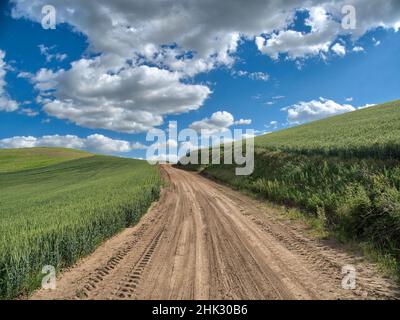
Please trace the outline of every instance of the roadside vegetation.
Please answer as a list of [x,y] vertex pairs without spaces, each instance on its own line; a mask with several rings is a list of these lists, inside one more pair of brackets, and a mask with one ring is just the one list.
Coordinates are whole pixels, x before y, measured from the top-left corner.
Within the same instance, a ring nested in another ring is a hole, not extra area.
[[261,136],[255,138],[255,169],[251,176],[236,176],[234,165],[225,165],[189,166],[208,176],[228,184],[235,188],[281,204],[300,208],[326,230],[344,242],[357,243],[398,276],[400,271],[400,100],[360,110]]
[[[58,270],[71,265],[80,258],[90,253],[101,243],[123,228],[135,224],[154,200],[158,199],[161,180],[157,166],[151,166],[145,161],[113,157],[92,155],[74,150],[58,149],[45,149],[50,159],[54,160],[53,154],[64,153],[63,157],[56,158],[60,163],[29,169],[45,162],[37,160],[37,153],[42,154],[44,150],[23,149],[10,151],[0,150],[0,164],[4,165],[0,180],[0,298],[9,298],[28,293],[39,286],[44,275],[40,272],[45,265],[52,265]],[[11,170],[5,159],[11,152],[16,159],[23,158],[18,166],[19,170],[15,167]]]

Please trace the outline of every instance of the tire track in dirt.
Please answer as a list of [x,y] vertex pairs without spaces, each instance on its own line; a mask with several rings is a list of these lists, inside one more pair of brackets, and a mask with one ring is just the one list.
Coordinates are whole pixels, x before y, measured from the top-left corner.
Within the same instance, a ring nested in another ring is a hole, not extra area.
[[[154,205],[136,226],[125,230],[99,247],[94,254],[83,259],[59,277],[56,291],[39,290],[33,294],[32,299],[361,299],[385,299],[398,297],[399,287],[388,279],[381,277],[374,266],[358,256],[348,253],[335,243],[312,239],[306,235],[306,228],[300,223],[294,223],[279,217],[276,209],[193,173],[180,170],[164,165],[161,172],[168,185],[162,192],[159,202]],[[344,290],[341,286],[342,277],[341,268],[348,264],[355,265],[357,272],[357,290]]]
[[132,235],[133,240],[128,243],[127,245],[122,248],[106,262],[106,264],[100,267],[96,268],[94,272],[89,275],[88,279],[81,290],[77,290],[76,299],[85,298],[89,298],[92,291],[96,289],[103,280],[113,272],[129,253],[136,248],[138,242],[140,237],[144,233],[148,226],[147,224],[142,224],[137,232]]
[[148,264],[156,248],[162,234],[163,230],[160,230],[156,235],[150,243],[149,247],[144,251],[141,257],[136,265],[132,269],[127,276],[122,279],[119,289],[114,294],[117,298],[126,299],[130,299],[135,293],[137,287],[141,278],[142,273],[145,268]]

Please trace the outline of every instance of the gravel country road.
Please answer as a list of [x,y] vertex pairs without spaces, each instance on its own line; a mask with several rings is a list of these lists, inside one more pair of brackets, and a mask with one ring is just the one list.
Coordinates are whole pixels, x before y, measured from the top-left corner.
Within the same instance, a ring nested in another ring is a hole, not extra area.
[[[162,191],[160,200],[152,206],[136,226],[126,229],[100,246],[93,254],[81,260],[73,267],[64,271],[57,280],[57,289],[53,291],[38,290],[29,298],[34,299],[391,299],[399,296],[399,288],[394,282],[379,275],[375,266],[356,255],[347,253],[334,241],[317,240],[307,236],[306,227],[301,223],[282,218],[274,208],[196,174],[164,165],[161,171],[168,184]],[[357,272],[357,286],[355,290],[344,290],[341,286],[343,276],[341,272],[343,265],[355,265]]]

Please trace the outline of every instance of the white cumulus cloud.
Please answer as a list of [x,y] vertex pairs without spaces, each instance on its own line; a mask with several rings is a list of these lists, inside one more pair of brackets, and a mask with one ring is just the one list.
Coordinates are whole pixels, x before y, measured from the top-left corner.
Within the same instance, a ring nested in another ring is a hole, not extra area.
[[303,58],[320,54],[327,53],[332,42],[338,36],[338,27],[336,22],[323,7],[313,7],[309,9],[309,17],[305,23],[307,26],[311,27],[311,31],[308,33],[301,32],[293,30],[282,30],[275,32],[266,39],[266,38],[259,36],[255,38],[256,44],[259,51],[268,55],[273,59],[278,59],[280,54],[285,53],[288,55],[289,59],[293,59]]
[[208,87],[201,85],[183,84],[178,73],[153,67],[145,66],[130,67],[126,65],[123,69],[112,72],[113,66],[105,57],[98,57],[93,59],[82,59],[72,63],[72,67],[69,71],[60,70],[56,72],[46,69],[41,69],[32,79],[36,89],[40,91],[40,100],[46,113],[61,119],[69,120],[81,126],[92,128],[101,128],[120,132],[135,133],[146,131],[163,123],[163,116],[171,113],[176,114],[199,108],[211,92]]
[[354,52],[363,52],[364,50],[364,48],[360,46],[356,46],[351,50]]
[[346,49],[344,45],[343,47],[343,45],[339,43],[335,43],[332,47],[331,50],[336,54],[343,57],[344,56],[346,55]]
[[210,118],[205,118],[201,120],[193,122],[189,127],[190,128],[207,135],[211,135],[224,132],[228,130],[232,125],[246,125],[251,124],[251,119],[241,119],[235,122],[233,115],[226,111],[217,111],[212,114]]
[[315,120],[321,119],[330,116],[347,112],[356,110],[351,104],[340,104],[332,100],[327,99],[323,98],[319,98],[318,100],[313,100],[306,102],[300,102],[291,106],[281,109],[282,110],[287,112],[287,118],[290,123],[302,123]]

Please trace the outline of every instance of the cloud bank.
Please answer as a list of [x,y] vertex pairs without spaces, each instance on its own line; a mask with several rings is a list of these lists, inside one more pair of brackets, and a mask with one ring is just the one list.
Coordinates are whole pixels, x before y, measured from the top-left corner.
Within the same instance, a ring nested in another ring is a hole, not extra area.
[[44,147],[60,147],[85,150],[98,153],[112,154],[117,153],[125,153],[135,149],[143,149],[146,147],[139,143],[131,143],[127,141],[112,139],[100,134],[88,135],[86,138],[81,138],[75,135],[46,135],[41,137],[25,136],[17,136],[9,138],[0,139],[0,148],[21,148]]

